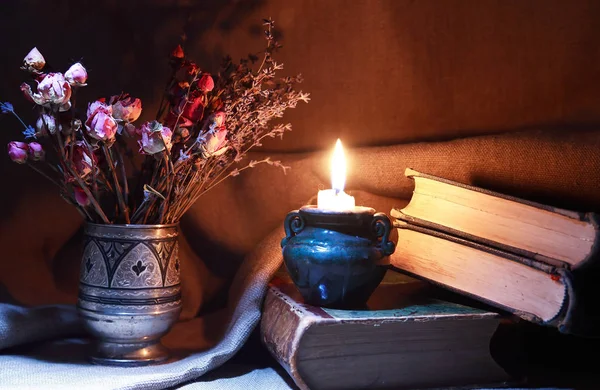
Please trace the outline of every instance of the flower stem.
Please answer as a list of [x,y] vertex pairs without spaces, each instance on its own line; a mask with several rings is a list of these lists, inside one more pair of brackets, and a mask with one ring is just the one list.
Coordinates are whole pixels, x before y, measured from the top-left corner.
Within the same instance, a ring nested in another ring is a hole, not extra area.
[[[92,185],[94,196],[99,199],[98,185],[97,178],[97,168],[96,161],[94,157],[94,152],[92,147],[85,137],[83,137],[83,141],[86,146],[88,150],[89,156],[92,163]],[[73,159],[72,154],[73,154],[73,150],[71,148],[71,160]]]
[[20,117],[14,110],[9,111],[17,118],[26,130],[28,129],[28,127]]
[[55,185],[59,187],[60,189],[64,189],[63,188],[59,182],[49,176],[44,172],[40,169],[34,165],[28,162],[27,161],[27,165],[32,169],[44,177]]
[[[195,203],[200,197],[219,184],[231,176],[232,176],[232,170],[228,174],[222,177],[218,181],[214,181],[207,187],[202,191],[191,196],[186,205],[177,217],[177,219],[181,218]],[[267,158],[262,160],[256,161],[254,165],[248,165],[237,170],[238,174],[245,170],[254,166],[262,163],[266,163],[269,159]]]
[[128,208],[123,198],[123,192],[122,194],[117,174],[116,169],[108,148],[106,144],[102,144],[103,151],[105,155],[108,164],[112,175],[115,187],[115,191],[120,209],[124,216],[126,223],[128,224],[130,223],[129,212]]
[[167,184],[166,182],[167,191],[165,199],[162,204],[159,223],[164,223],[163,220],[167,211],[169,207],[169,202],[174,180],[175,179],[173,169],[173,165],[169,157],[169,153],[165,148],[164,154],[167,176]]
[[117,153],[118,161],[120,168],[123,181],[123,194],[125,205],[128,206],[129,204],[129,192],[127,176],[124,161],[122,154],[123,153]]
[[84,192],[94,207],[97,213],[106,224],[110,224],[110,221],[93,195],[86,184],[73,169],[72,164],[68,160],[66,156],[65,149],[60,132],[61,131],[56,131],[57,139],[59,144],[58,147],[60,151],[60,155],[63,163],[65,167],[71,175],[77,182],[80,187]]

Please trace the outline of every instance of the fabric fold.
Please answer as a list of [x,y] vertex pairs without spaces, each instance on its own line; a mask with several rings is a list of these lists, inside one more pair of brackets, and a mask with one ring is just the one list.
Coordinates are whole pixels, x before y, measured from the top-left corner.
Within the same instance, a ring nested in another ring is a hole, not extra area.
[[[87,339],[64,339],[32,347],[25,344],[80,333],[80,325],[73,306],[25,308],[12,305],[3,305],[0,310],[0,349],[24,344],[23,349],[14,348],[0,357],[0,389],[79,389],[85,380],[85,389],[119,390],[132,389],[164,389],[193,380],[225,363],[241,348],[260,320],[261,307],[268,283],[282,263],[280,241],[284,234],[283,228],[279,228],[257,245],[256,249],[245,258],[237,272],[231,285],[227,306],[223,312],[178,323],[164,339],[166,345],[174,350],[177,360],[166,364],[146,367],[127,368],[96,366],[87,362],[86,355],[90,345]],[[205,335],[215,331],[209,328],[221,327],[227,330],[215,345],[210,345],[210,340],[201,340]],[[188,344],[201,348],[205,345],[206,349],[193,351],[180,349]]]

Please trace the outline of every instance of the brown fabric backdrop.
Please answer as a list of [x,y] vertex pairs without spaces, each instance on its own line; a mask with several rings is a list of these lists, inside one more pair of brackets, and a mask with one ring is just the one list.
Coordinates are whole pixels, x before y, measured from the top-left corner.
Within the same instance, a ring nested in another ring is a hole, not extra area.
[[55,68],[64,69],[70,62],[81,59],[90,70],[89,86],[81,92],[80,101],[126,91],[142,98],[146,109],[143,119],[151,118],[158,105],[159,95],[168,74],[167,55],[185,32],[188,52],[207,69],[213,69],[226,52],[235,58],[262,49],[260,18],[273,17],[281,31],[284,48],[279,56],[289,74],[301,72],[306,78],[304,88],[312,93],[313,103],[288,113],[298,132],[284,140],[267,143],[266,149],[305,151],[329,148],[338,136],[351,146],[380,145],[513,130],[530,126],[582,125],[600,122],[600,30],[596,27],[600,16],[600,2],[593,0],[531,0],[513,1],[491,0],[324,0],[231,0],[67,1],[24,0],[0,3],[2,47],[0,98],[13,102],[33,120],[18,88],[24,74],[17,67],[30,48],[36,45]]
[[[82,59],[91,76],[79,99],[88,100],[125,90],[144,99],[143,121],[153,116],[167,71],[166,57],[184,30],[188,40],[187,50],[208,70],[227,52],[236,57],[261,48],[259,18],[270,16],[279,24],[285,46],[280,57],[289,73],[303,72],[312,101],[286,114],[296,129],[282,140],[264,145],[294,169],[285,177],[278,170],[258,168],[224,184],[202,199],[182,222],[183,240],[185,319],[218,307],[226,300],[228,283],[242,258],[261,238],[281,224],[285,213],[310,201],[319,189],[330,186],[325,159],[339,136],[348,150],[349,168],[348,187],[361,203],[385,211],[410,197],[411,186],[401,174],[407,166],[434,174],[576,209],[599,209],[600,143],[597,130],[600,117],[600,52],[598,48],[600,1],[495,1],[313,0],[281,1],[119,1],[27,1],[0,4],[2,47],[0,99],[11,101],[31,124],[36,119],[17,89],[24,75],[17,68],[30,47],[37,46],[56,69],[66,68],[71,61]],[[33,173],[4,159],[0,214],[0,279],[5,295],[25,304],[73,303],[76,297],[80,216]],[[17,124],[10,117],[1,117],[1,142],[18,138]],[[532,132],[427,143],[423,142],[528,129]],[[358,147],[409,143],[401,146],[364,149]]]

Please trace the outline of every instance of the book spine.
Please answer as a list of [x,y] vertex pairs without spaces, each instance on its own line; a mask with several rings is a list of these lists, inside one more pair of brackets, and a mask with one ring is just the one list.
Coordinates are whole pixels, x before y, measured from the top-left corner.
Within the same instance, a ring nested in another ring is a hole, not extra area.
[[566,269],[560,269],[556,271],[561,275],[561,280],[565,285],[567,289],[567,304],[562,306],[563,308],[560,319],[556,325],[559,331],[560,332],[566,334],[575,334],[579,332],[577,328],[573,326],[574,322],[573,319],[575,313],[579,306],[578,297],[575,290],[573,280],[574,280],[570,270]]
[[260,326],[261,340],[269,352],[288,373],[301,390],[310,390],[297,370],[296,360],[299,344],[305,332],[311,325],[310,316],[307,316],[303,309],[295,306],[289,297],[274,286],[270,286],[266,295],[263,307],[264,307]]
[[600,215],[596,213],[587,213],[586,219],[591,223],[594,228],[596,233],[593,245],[589,253],[577,266],[571,269],[575,270],[591,268],[598,268],[600,265]]

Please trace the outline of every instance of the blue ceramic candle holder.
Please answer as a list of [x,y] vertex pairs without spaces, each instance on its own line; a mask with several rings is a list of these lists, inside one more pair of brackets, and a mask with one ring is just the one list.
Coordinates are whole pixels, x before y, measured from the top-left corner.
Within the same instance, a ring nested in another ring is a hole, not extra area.
[[287,271],[307,304],[324,307],[343,309],[359,308],[364,306],[375,289],[380,283],[387,269],[385,265],[379,265],[381,259],[392,254],[395,249],[395,244],[389,240],[391,225],[389,218],[383,213],[376,213],[374,209],[366,207],[356,207],[350,211],[334,211],[320,209],[316,206],[311,205],[289,212],[284,223],[286,236],[281,243],[284,261]]

